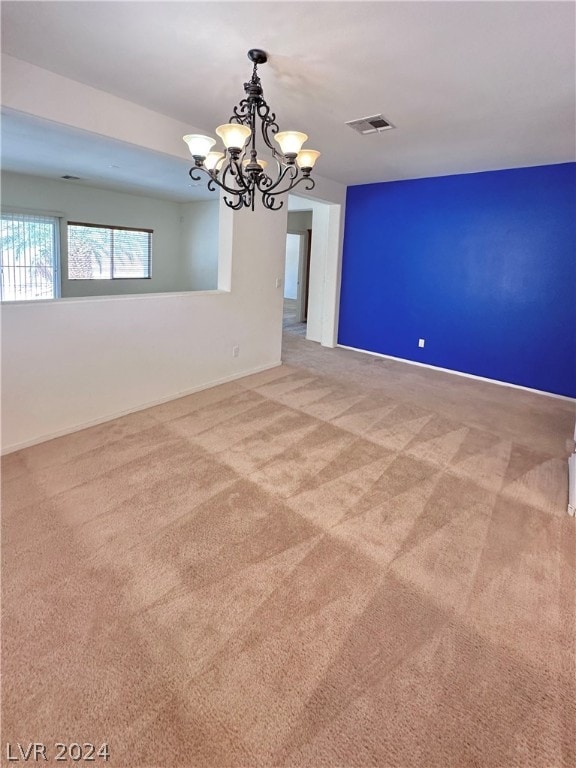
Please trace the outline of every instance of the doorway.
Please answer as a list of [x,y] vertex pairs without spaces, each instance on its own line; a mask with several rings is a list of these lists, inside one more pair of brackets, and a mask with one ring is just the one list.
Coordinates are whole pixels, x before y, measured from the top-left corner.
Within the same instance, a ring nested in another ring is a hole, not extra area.
[[284,291],[284,328],[305,336],[308,309],[311,238],[311,229],[303,231],[288,231],[286,238],[286,249]]
[[286,241],[285,273],[284,282],[284,310],[283,325],[284,331],[306,337],[309,302],[309,293],[313,212],[309,209],[298,209],[294,211],[289,208]]
[[[336,347],[338,319],[342,233],[342,216],[344,201],[334,202],[294,195],[288,195],[288,218],[287,233],[308,232],[309,257],[303,263],[306,269],[306,274],[301,276],[300,285],[301,293],[304,303],[288,305],[292,315],[292,319],[299,323],[298,329],[303,337],[308,341],[318,342],[327,347]],[[293,298],[287,302],[295,302]]]

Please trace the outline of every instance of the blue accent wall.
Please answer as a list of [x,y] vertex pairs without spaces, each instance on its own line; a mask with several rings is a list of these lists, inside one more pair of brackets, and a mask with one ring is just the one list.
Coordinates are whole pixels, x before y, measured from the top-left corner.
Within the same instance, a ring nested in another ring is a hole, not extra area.
[[[348,187],[347,198],[338,343],[342,344],[576,398],[576,163],[563,164]],[[418,348],[418,338],[425,338],[425,348]]]

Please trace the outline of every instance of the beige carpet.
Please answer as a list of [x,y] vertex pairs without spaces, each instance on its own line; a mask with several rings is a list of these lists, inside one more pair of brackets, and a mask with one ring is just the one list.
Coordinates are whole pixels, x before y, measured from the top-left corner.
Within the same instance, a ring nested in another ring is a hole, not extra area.
[[8,743],[44,742],[54,765],[54,742],[109,743],[111,767],[184,766],[204,768],[395,766],[404,768],[465,766],[570,767],[576,766],[576,522],[565,514],[567,440],[573,431],[574,407],[568,403],[341,350],[325,350],[294,335],[286,339],[285,366],[6,456],[3,462],[2,760]]

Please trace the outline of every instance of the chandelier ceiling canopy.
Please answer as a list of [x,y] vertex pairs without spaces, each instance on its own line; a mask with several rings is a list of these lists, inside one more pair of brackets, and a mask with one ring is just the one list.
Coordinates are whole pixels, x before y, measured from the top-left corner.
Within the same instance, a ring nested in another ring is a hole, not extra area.
[[[282,195],[306,181],[305,189],[312,190],[315,184],[310,174],[321,152],[301,148],[309,136],[297,131],[279,131],[276,116],[265,101],[257,67],[267,61],[267,53],[259,48],[248,51],[248,58],[254,63],[251,80],[244,84],[245,98],[235,107],[229,123],[218,126],[215,131],[224,145],[224,152],[212,150],[217,141],[209,136],[195,134],[183,136],[196,163],[189,173],[193,181],[201,181],[200,171],[209,176],[208,187],[213,192],[218,185],[225,192],[224,201],[231,209],[238,210],[245,206],[254,211],[255,197],[260,194],[264,206],[271,210],[279,210],[283,205]],[[270,156],[268,161],[260,155],[257,146],[258,120],[262,139]]]

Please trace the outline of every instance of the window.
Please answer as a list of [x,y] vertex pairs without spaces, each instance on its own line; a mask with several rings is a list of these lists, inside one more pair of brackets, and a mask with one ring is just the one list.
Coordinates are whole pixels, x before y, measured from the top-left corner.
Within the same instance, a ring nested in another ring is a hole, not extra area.
[[4,301],[51,299],[58,295],[59,233],[59,219],[55,217],[30,214],[5,213],[1,214],[1,263],[0,299]]
[[151,278],[151,242],[153,230],[145,230],[122,227],[97,225],[74,222],[68,222],[68,279],[73,280],[147,279]]

